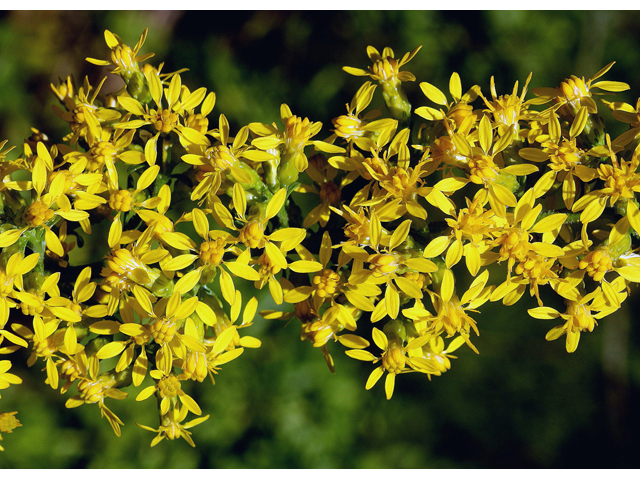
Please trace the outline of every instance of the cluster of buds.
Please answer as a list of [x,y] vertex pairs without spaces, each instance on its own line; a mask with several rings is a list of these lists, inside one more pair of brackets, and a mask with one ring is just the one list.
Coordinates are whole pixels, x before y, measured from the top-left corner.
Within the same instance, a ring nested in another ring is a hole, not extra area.
[[[386,372],[384,393],[391,399],[397,375],[412,371],[436,377],[451,369],[451,353],[465,345],[478,354],[473,338],[481,330],[471,314],[488,301],[514,305],[528,290],[539,306],[528,311],[533,318],[560,320],[547,334],[548,341],[566,335],[566,351],[576,351],[581,332],[592,331],[598,321],[621,307],[633,282],[640,282],[640,211],[635,193],[640,190],[640,114],[638,108],[622,102],[604,102],[617,120],[630,124],[630,130],[612,141],[592,97],[594,91],[619,92],[629,88],[624,82],[596,81],[612,67],[611,63],[588,80],[572,76],[555,88],[536,88],[526,101],[530,75],[523,89],[499,96],[491,77],[489,99],[476,84],[464,93],[457,73],[449,81],[450,98],[433,84],[419,83],[429,104],[413,109],[402,85],[417,78],[402,70],[420,48],[397,59],[391,49],[368,48],[369,70],[345,67],[347,73],[368,77],[324,140],[315,139],[323,125],[293,114],[287,104],[280,107],[281,124],[250,123],[233,134],[223,113],[215,126],[208,123],[217,97],[203,87],[190,91],[179,74],[145,63],[153,54],[139,55],[147,31],[132,49],[106,30],[110,59],[88,61],[110,67],[126,84],[121,90],[108,93],[86,81],[79,88],[71,78],[51,87],[63,106],[55,110],[71,131],[59,144],[37,132],[25,142],[22,157],[11,161],[0,143],[0,251],[0,356],[29,349],[28,367],[43,362],[49,386],[64,393],[75,387],[67,408],[96,403],[118,436],[123,423],[105,403],[126,398],[138,388],[137,402],[155,396],[160,421],[153,441],[181,438],[193,445],[189,429],[209,418],[188,393],[190,384],[210,379],[246,349],[260,347],[261,340],[241,333],[258,314],[266,320],[299,320],[302,339],[320,349],[330,370],[336,369],[330,349],[338,341],[350,357],[377,365],[364,385],[370,390]],[[258,300],[236,285],[238,277],[268,291],[279,309],[258,312]],[[0,359],[0,389],[22,382]],[[20,425],[13,412],[0,414],[0,433]],[[369,110],[379,86],[383,97],[378,108]],[[564,313],[546,305],[556,303],[565,300]],[[104,238],[93,232],[109,230]]]

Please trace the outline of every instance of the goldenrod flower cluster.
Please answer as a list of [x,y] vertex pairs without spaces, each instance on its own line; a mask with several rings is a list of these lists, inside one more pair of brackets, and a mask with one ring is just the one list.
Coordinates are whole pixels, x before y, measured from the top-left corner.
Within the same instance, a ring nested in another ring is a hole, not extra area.
[[[635,193],[640,190],[640,105],[595,100],[594,95],[627,90],[625,83],[599,79],[613,66],[612,62],[588,80],[571,75],[556,88],[536,88],[526,100],[531,75],[523,87],[499,96],[492,77],[488,96],[476,85],[464,92],[457,72],[451,76],[448,95],[430,83],[421,82],[424,106],[412,109],[402,84],[416,81],[414,74],[400,70],[418,53],[419,47],[398,60],[391,48],[366,50],[373,65],[366,69],[343,67],[348,74],[368,77],[324,140],[318,138],[324,125],[293,114],[288,105],[281,106],[279,123],[250,123],[233,133],[223,113],[210,125],[216,94],[184,85],[180,74],[144,62],[154,55],[140,53],[147,31],[132,49],[107,30],[108,60],[86,59],[96,65],[110,66],[125,81],[122,90],[108,93],[86,81],[79,88],[70,77],[51,88],[62,105],[54,108],[71,132],[59,143],[34,130],[18,160],[7,160],[6,141],[0,144],[1,191],[0,264],[0,356],[23,348],[30,351],[28,366],[44,367],[50,388],[72,393],[67,408],[95,403],[119,436],[122,423],[111,405],[132,395],[139,402],[155,396],[159,417],[158,427],[140,426],[157,434],[151,444],[181,437],[193,446],[190,429],[208,418],[188,392],[191,381],[204,382],[261,340],[242,333],[258,313],[257,297],[248,298],[238,279],[268,290],[278,309],[258,312],[264,319],[299,320],[302,338],[320,349],[332,372],[331,341],[343,344],[349,357],[376,365],[365,385],[370,390],[385,373],[385,396],[392,396],[397,375],[413,371],[437,377],[451,368],[451,353],[465,344],[477,353],[473,340],[481,328],[471,314],[488,301],[511,306],[528,292],[540,305],[528,311],[533,318],[557,320],[546,339],[566,338],[566,351],[575,352],[581,333],[593,330],[598,320],[620,308],[632,282],[640,282],[640,257],[637,253],[640,213]],[[76,266],[70,257],[80,236],[108,254]],[[631,128],[613,141],[597,109],[604,106]],[[0,361],[0,390],[21,382],[6,359]],[[13,412],[0,414],[0,432],[9,432],[20,425]],[[544,305],[555,297],[564,299],[565,312]],[[105,239],[92,232],[100,222],[109,225]],[[370,109],[378,88],[385,103]]]

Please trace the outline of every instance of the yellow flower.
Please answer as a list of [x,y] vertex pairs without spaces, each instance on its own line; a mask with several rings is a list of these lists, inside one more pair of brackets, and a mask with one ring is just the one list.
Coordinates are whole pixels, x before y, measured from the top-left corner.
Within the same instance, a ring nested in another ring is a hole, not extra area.
[[310,140],[322,129],[322,123],[310,121],[307,117],[303,119],[293,114],[287,104],[282,104],[280,109],[281,119],[284,126],[284,131],[279,130],[275,123],[271,126],[261,123],[249,123],[249,129],[259,136],[251,141],[251,145],[272,155],[272,158],[265,163],[266,174],[265,183],[273,193],[279,188],[287,186],[297,181],[299,174],[307,169],[308,165],[307,157],[304,151],[305,147],[312,145],[318,150],[328,153],[344,153],[344,149],[327,142],[316,140]]
[[519,149],[519,155],[524,159],[536,162],[542,162],[549,161],[549,166],[555,174],[546,181],[552,183],[557,180],[563,182],[562,189],[562,195],[565,205],[569,210],[573,206],[578,189],[574,175],[584,182],[590,182],[596,175],[596,170],[587,166],[583,162],[589,153],[577,147],[576,138],[583,131],[587,121],[587,108],[583,106],[576,116],[571,126],[569,139],[561,135],[560,123],[554,110],[550,110],[549,131],[549,140],[541,142],[542,150],[531,148]]
[[[8,388],[12,384],[22,384],[22,379],[14,374],[8,372],[11,367],[11,362],[8,360],[0,360],[0,390]],[[0,431],[6,431],[1,429],[0,429]]]
[[79,379],[84,373],[81,367],[81,362],[85,362],[82,364],[86,364],[86,352],[83,350],[75,355],[71,355],[65,360],[61,359],[56,362],[60,379],[65,381],[64,385],[61,387],[60,392],[62,394],[66,393],[75,381]]
[[[128,292],[135,291],[136,287],[161,293],[165,292],[168,280],[159,269],[150,267],[149,265],[163,260],[169,254],[166,250],[158,248],[151,250],[150,241],[154,233],[153,228],[148,228],[138,238],[135,242],[131,243],[125,248],[113,249],[106,258],[106,266],[101,271],[101,276],[105,278],[100,284],[101,288],[108,293],[107,305],[109,316],[115,312],[121,299],[125,297]],[[180,279],[185,283],[190,280]],[[178,289],[178,283],[173,288]],[[138,296],[143,295],[139,292]]]
[[[333,246],[328,232],[324,232],[319,253],[320,263],[314,261],[312,255],[301,248],[297,249],[306,263],[302,265],[306,273],[317,272],[312,279],[310,286],[302,286],[289,289],[284,297],[285,302],[298,304],[310,297],[313,311],[320,312],[325,302],[329,302],[330,306],[322,316],[322,322],[327,325],[336,323],[352,331],[356,329],[356,321],[351,312],[340,303],[335,300],[343,294],[347,301],[357,309],[365,311],[374,311],[374,304],[371,299],[381,293],[380,287],[361,281],[354,283],[345,279],[340,272],[349,260],[348,256],[340,256],[338,263],[334,269],[328,268],[331,260]],[[293,263],[291,267],[295,272],[297,267]]]
[[[34,199],[21,217],[16,219],[18,227],[13,229],[9,229],[0,234],[0,247],[5,248],[14,244],[27,230],[43,228],[46,245],[49,249],[60,256],[64,256],[64,250],[59,239],[51,228],[58,220],[57,216],[69,221],[81,221],[87,219],[90,215],[85,211],[72,209],[68,198],[64,195],[65,183],[64,177],[60,176],[53,178],[49,175],[53,168],[53,157],[41,141],[37,143],[37,155],[33,158],[31,167],[32,175],[32,186],[36,194]],[[52,210],[53,204],[57,204],[58,210]],[[48,193],[43,193],[48,186]],[[55,155],[57,155],[57,149],[54,149]]]
[[17,412],[4,412],[0,413],[0,432],[7,433],[12,433],[13,429],[22,426],[17,418],[14,417]]
[[589,113],[593,114],[597,113],[597,107],[596,103],[592,98],[592,90],[596,89],[612,92],[621,92],[629,89],[629,85],[623,82],[611,81],[603,81],[592,83],[595,80],[603,76],[616,62],[611,62],[600,70],[591,78],[585,81],[584,77],[577,77],[573,75],[563,81],[557,89],[544,89],[544,93],[555,95],[555,100],[562,104],[562,111],[570,116],[576,115],[582,107],[586,107]]
[[352,245],[360,247],[371,245],[372,240],[370,215],[368,215],[364,207],[361,206],[357,208],[357,211],[352,210],[349,206],[342,204],[339,210],[334,207],[329,207],[334,211],[343,217],[347,223],[344,228],[344,234],[348,240],[340,245]]
[[[251,348],[258,348],[262,344],[258,339],[248,336],[239,337],[238,329],[250,326],[257,307],[257,301],[255,297],[246,304],[243,316],[243,323],[239,326],[233,325],[240,313],[241,301],[241,296],[238,291],[237,303],[232,307],[232,313],[234,317],[231,321],[222,310],[220,305],[214,303],[214,312],[218,321],[213,324],[214,337],[206,337],[201,341],[205,347],[205,352],[189,350],[182,361],[181,367],[183,371],[177,378],[182,379],[190,379],[202,382],[208,374],[212,384],[216,384],[212,374],[217,374],[221,366],[239,357],[244,351],[244,347]],[[201,319],[203,315],[203,305],[199,304],[198,315]],[[205,301],[206,306],[210,304]]]
[[[287,193],[285,188],[280,189],[271,197],[269,201],[254,205],[247,216],[247,198],[244,190],[240,185],[236,184],[233,189],[233,202],[236,213],[236,222],[245,225],[239,229],[235,227],[233,217],[229,211],[218,199],[214,204],[214,209],[216,220],[227,228],[238,231],[237,243],[243,243],[246,249],[241,262],[245,264],[249,261],[251,249],[264,248],[264,252],[269,258],[268,263],[281,269],[287,269],[289,265],[285,256],[287,252],[299,245],[305,237],[306,231],[301,228],[282,228],[269,234],[265,233],[270,220],[280,213],[285,204]],[[255,270],[251,269],[253,273],[250,274],[252,278],[244,277],[252,281],[259,281],[260,277]],[[231,288],[226,295],[229,303],[233,304]],[[282,242],[279,248],[275,242]],[[224,291],[225,286],[223,282],[222,286]]]
[[[26,165],[24,159],[19,159],[15,161],[10,161],[5,158],[8,153],[16,147],[10,147],[4,151],[3,149],[7,142],[7,140],[0,141],[0,192],[3,196],[3,200],[5,204],[11,207],[14,211],[20,209],[20,201],[16,195],[21,191],[27,191],[32,189],[32,182],[28,181],[15,181],[11,179],[13,173],[22,170],[28,170],[28,165]],[[29,148],[27,143],[25,143],[25,148]]]
[[427,213],[423,206],[418,202],[418,196],[424,196],[431,200],[430,194],[433,189],[430,187],[423,187],[423,182],[422,177],[426,176],[427,172],[423,171],[422,167],[426,166],[426,162],[420,162],[414,167],[403,168],[399,167],[384,168],[381,172],[376,172],[371,169],[369,171],[372,178],[378,182],[372,195],[373,199],[386,202],[385,206],[391,204],[396,206],[396,214],[400,216],[407,212],[412,215],[423,220],[427,218]]
[[376,86],[371,84],[370,82],[366,82],[356,93],[352,99],[351,103],[347,105],[348,114],[340,116],[332,120],[332,122],[335,128],[334,132],[337,136],[345,139],[350,143],[352,142],[364,150],[368,150],[370,142],[361,140],[366,134],[367,119],[378,115],[375,111],[363,118],[360,118],[360,114],[371,103]]
[[68,123],[72,132],[68,140],[71,145],[76,144],[79,138],[91,136],[91,130],[98,131],[101,122],[109,122],[114,121],[120,118],[121,114],[114,109],[96,105],[96,99],[107,77],[103,78],[96,88],[92,87],[86,76],[83,86],[77,89],[77,95],[73,94],[74,86],[70,87],[71,83],[70,79],[58,87],[52,86],[53,90],[68,111],[63,111],[54,104],[53,109],[57,116]]
[[35,253],[23,258],[22,254],[18,252],[11,255],[4,268],[0,269],[0,329],[4,328],[9,318],[10,312],[10,308],[17,306],[15,302],[11,299],[15,297],[17,292],[23,290],[23,275],[30,271],[37,265],[39,258],[39,254]]
[[397,121],[393,119],[384,118],[377,120],[372,120],[380,115],[379,110],[374,110],[364,115],[361,115],[363,110],[371,103],[376,86],[366,82],[355,94],[350,104],[347,105],[348,114],[337,117],[332,120],[335,135],[346,140],[350,146],[354,145],[363,150],[368,151],[375,146],[378,138],[390,137],[397,126]]
[[[368,347],[368,342],[362,340],[360,345],[354,345],[357,349],[345,351],[348,356],[363,361],[382,362],[379,366],[374,369],[367,380],[365,388],[369,391],[375,384],[386,371],[385,390],[387,399],[391,399],[394,389],[396,375],[413,371],[425,372],[426,363],[419,357],[409,357],[406,352],[419,348],[429,341],[429,336],[418,337],[404,345],[403,340],[396,335],[383,332],[374,326],[372,333],[372,337],[377,347],[382,350],[382,354],[378,357],[362,349]],[[437,374],[437,370],[429,370],[429,373]]]
[[[214,108],[216,97],[214,92],[209,92],[201,103],[200,113],[195,113],[196,102],[189,102],[183,112],[183,118],[184,126],[203,134],[208,132],[209,121],[207,117]],[[190,97],[191,93],[187,87],[183,84],[181,97],[185,100]],[[198,92],[198,95],[204,95],[205,89],[200,89],[199,93],[197,89],[194,93]]]
[[446,118],[449,122],[453,123],[453,129],[461,133],[464,132],[468,133],[471,128],[475,123],[477,115],[473,113],[473,107],[469,104],[476,99],[480,91],[479,85],[473,85],[463,96],[461,82],[458,73],[454,72],[450,77],[449,88],[453,101],[449,103],[444,93],[439,89],[433,85],[427,82],[421,82],[420,87],[422,91],[428,99],[437,104],[447,108],[446,113],[427,106],[420,107],[415,110],[416,114],[430,121],[444,120]]
[[196,447],[191,437],[191,433],[186,430],[205,421],[209,418],[209,415],[192,420],[183,425],[182,423],[186,417],[189,411],[185,405],[179,407],[176,405],[173,409],[169,410],[165,415],[161,415],[161,421],[162,425],[157,429],[142,425],[137,423],[138,426],[146,430],[159,433],[151,442],[151,447],[156,445],[165,438],[172,440],[179,438],[184,438],[192,447]]
[[517,203],[515,196],[512,192],[513,188],[517,186],[516,176],[528,175],[539,170],[534,165],[518,164],[505,167],[500,164],[498,154],[508,147],[513,137],[510,129],[494,142],[493,128],[487,116],[481,119],[478,126],[479,146],[472,147],[465,138],[456,134],[452,139],[458,151],[468,158],[466,166],[469,180],[474,183],[484,187],[488,196],[490,205],[496,214],[502,217],[506,216],[506,206],[515,207]]
[[[500,247],[498,261],[508,260],[508,272],[511,273],[514,263],[526,261],[531,251],[549,258],[556,258],[564,255],[562,248],[552,244],[568,215],[559,213],[544,216],[539,220],[542,209],[542,204],[535,205],[535,189],[529,189],[519,200],[513,214],[509,213],[505,222],[496,229],[496,236],[491,245]],[[531,242],[534,234],[542,234],[542,242]]]
[[96,177],[82,174],[85,170],[90,173],[104,173],[107,165],[112,164],[119,160],[130,165],[138,165],[146,162],[145,154],[141,151],[130,149],[136,130],[117,129],[113,130],[103,128],[99,125],[94,125],[87,134],[87,142],[90,147],[86,153],[74,150],[64,155],[65,160],[72,164],[68,171],[74,174],[74,178],[66,179],[68,183],[75,179],[75,175],[79,175],[79,180],[82,185],[86,185],[88,180]]
[[178,399],[188,410],[197,415],[201,415],[202,413],[200,408],[195,400],[184,392],[181,388],[181,384],[177,377],[172,374],[168,375],[164,372],[159,370],[152,370],[149,375],[156,380],[157,384],[143,389],[136,398],[136,401],[143,401],[155,393],[160,400],[160,414],[165,415],[172,409],[176,408]]
[[550,258],[539,254],[532,250],[528,252],[527,256],[517,264],[514,270],[516,277],[510,277],[493,291],[491,297],[491,301],[495,301],[503,299],[503,304],[508,306],[514,304],[519,300],[526,290],[526,285],[529,284],[531,296],[536,296],[539,306],[543,305],[539,293],[539,286],[549,284],[553,285],[563,281],[558,278],[558,274],[554,271],[555,257]]
[[597,220],[603,213],[608,202],[611,207],[620,199],[635,199],[635,193],[640,191],[640,174],[636,172],[640,161],[640,146],[635,149],[630,161],[618,159],[612,148],[610,138],[607,133],[606,138],[611,164],[601,163],[597,169],[597,174],[600,180],[604,182],[604,187],[590,192],[584,195],[573,204],[572,211],[576,212],[581,211],[580,220],[585,230],[587,224]]
[[341,185],[336,184],[334,181],[338,172],[334,167],[327,163],[321,155],[315,155],[311,160],[305,173],[314,181],[315,185],[300,185],[295,191],[306,193],[313,193],[319,196],[321,203],[312,209],[303,221],[303,228],[308,228],[318,222],[323,229],[329,220],[331,212],[330,206],[337,207],[341,204]]
[[[59,272],[47,277],[37,289],[33,289],[28,292],[19,292],[18,297],[22,301],[23,312],[27,315],[42,315],[50,321],[53,317],[65,322],[67,326],[63,333],[64,345],[59,348],[66,355],[74,355],[82,346],[78,349],[77,334],[75,328],[81,322],[83,314],[94,318],[106,313],[106,309],[87,307],[81,304],[89,300],[95,292],[97,284],[90,281],[91,273],[91,267],[86,267],[76,279],[70,299],[65,296],[61,296],[58,284],[61,276]],[[49,300],[44,300],[45,293],[50,296]],[[61,335],[57,331],[55,335]]]
[[153,165],[142,172],[137,181],[135,190],[131,191],[127,189],[120,189],[119,186],[117,171],[113,163],[107,162],[107,174],[109,189],[109,195],[108,206],[117,213],[110,226],[108,237],[108,243],[109,247],[113,248],[120,245],[123,228],[123,222],[120,217],[125,214],[132,211],[138,215],[139,209],[152,209],[157,207],[161,202],[161,198],[158,196],[146,199],[143,193],[148,187],[154,183],[160,170],[159,165]]
[[394,53],[392,49],[388,47],[384,48],[381,55],[373,46],[367,46],[367,55],[374,65],[365,70],[352,67],[343,67],[343,70],[352,75],[359,76],[369,76],[373,79],[381,83],[388,82],[395,85],[400,82],[415,81],[415,76],[409,72],[400,72],[400,68],[410,61],[421,48],[421,45],[412,51],[407,53],[399,60],[394,57]]
[[58,233],[58,237],[63,248],[64,253],[65,254],[61,256],[53,252],[48,248],[45,253],[48,257],[55,262],[62,268],[67,268],[69,264],[68,261],[68,256],[69,252],[73,250],[76,246],[76,241],[71,239],[67,240],[67,223],[65,220],[61,225]]
[[115,433],[118,438],[121,434],[120,426],[125,424],[105,405],[105,398],[111,398],[119,400],[125,399],[128,395],[115,387],[117,381],[112,371],[104,373],[99,375],[99,360],[95,357],[90,357],[87,359],[84,355],[76,356],[81,374],[81,379],[78,385],[78,394],[71,397],[66,401],[65,406],[70,409],[75,408],[86,403],[91,404],[97,403],[101,412],[101,416],[106,417]]
[[537,118],[537,113],[533,113],[527,110],[528,106],[537,100],[524,101],[532,74],[530,73],[526,81],[521,94],[519,97],[517,93],[518,87],[518,82],[516,81],[511,95],[507,94],[498,97],[496,93],[494,78],[492,75],[490,82],[490,88],[492,96],[492,101],[487,100],[479,90],[478,93],[485,103],[489,112],[493,115],[494,125],[497,129],[499,136],[514,139],[519,136],[520,126],[519,124],[520,120],[531,120]]
[[233,139],[229,135],[229,123],[224,115],[220,115],[219,124],[219,133],[215,136],[218,140],[214,143],[205,135],[185,128],[181,141],[186,149],[187,153],[181,157],[182,161],[195,167],[195,180],[197,184],[191,194],[191,200],[200,200],[204,195],[210,208],[213,203],[212,198],[216,196],[223,182],[247,184],[247,188],[257,189],[259,193],[263,193],[264,185],[253,167],[245,161],[256,162],[265,162],[273,158],[272,154],[253,149],[246,144],[249,132],[249,127],[243,127]]
[[[437,137],[428,148],[423,147],[423,160],[430,162],[430,170],[434,171],[440,169],[446,172],[446,167],[440,167],[442,163],[450,167],[455,167],[465,169],[468,163],[467,152],[467,143],[471,147],[476,145],[478,141],[477,135],[471,135],[472,128],[476,126],[476,119],[475,115],[463,122],[461,126],[457,129],[447,117],[443,118],[443,122],[448,135]],[[424,135],[423,131],[420,135]],[[464,139],[465,143],[460,139]]]
[[432,375],[439,376],[451,368],[451,363],[450,358],[458,358],[450,354],[464,344],[465,340],[463,336],[456,337],[451,341],[446,349],[444,347],[444,341],[441,336],[430,337],[429,342],[422,346],[408,351],[408,355],[411,359],[417,371],[428,374],[427,375],[430,380]]
[[[203,87],[191,93],[185,98],[181,98],[182,90],[181,76],[174,74],[167,90],[163,89],[158,73],[150,71],[145,71],[145,77],[148,83],[151,96],[156,104],[157,109],[150,109],[148,105],[143,105],[133,97],[122,95],[118,97],[119,105],[133,115],[141,118],[118,123],[113,127],[124,129],[138,129],[145,125],[152,125],[157,133],[147,141],[144,148],[146,160],[150,166],[155,165],[157,154],[157,143],[160,135],[167,135],[174,131],[181,135],[202,135],[198,131],[184,126],[180,123],[180,119],[187,111],[191,111],[204,100],[206,91]],[[167,108],[163,108],[162,97],[166,96]]]
[[363,248],[346,245],[342,247],[344,253],[358,261],[370,264],[368,271],[364,269],[352,273],[350,281],[358,286],[363,283],[386,284],[385,297],[379,301],[372,315],[372,322],[376,322],[388,314],[392,318],[397,318],[400,306],[400,295],[398,289],[406,296],[418,299],[422,298],[422,292],[415,284],[402,275],[408,271],[414,271],[422,273],[431,273],[437,271],[437,265],[416,253],[410,252],[404,253],[393,251],[406,241],[409,235],[412,220],[405,220],[399,225],[388,239],[388,246],[381,250],[382,229],[377,216],[372,226],[372,240],[371,247],[377,252],[371,255]]
[[130,75],[139,70],[138,63],[153,57],[153,53],[142,55],[137,55],[146,40],[148,29],[145,29],[139,40],[133,49],[122,42],[119,36],[114,34],[108,30],[105,30],[104,34],[107,45],[111,50],[111,56],[110,61],[94,59],[95,58],[85,58],[89,62],[101,66],[107,66],[112,65],[117,67],[111,71],[115,74],[122,72],[125,77]]
[[[14,325],[14,330],[23,337],[32,342],[32,351],[27,363],[28,366],[33,366],[38,358],[42,358],[46,360],[47,382],[53,389],[58,389],[59,376],[57,365],[58,361],[62,358],[58,353],[64,346],[65,330],[58,330],[59,319],[54,317],[43,317],[35,313],[33,316],[33,332],[24,325]],[[65,353],[72,355],[83,349],[83,346],[78,345],[75,351]]]
[[597,324],[596,320],[606,317],[619,308],[620,302],[626,298],[625,283],[620,276],[611,287],[617,298],[617,304],[611,304],[604,292],[603,288],[599,287],[589,294],[583,296],[575,289],[562,293],[565,298],[566,310],[563,314],[550,307],[539,307],[527,310],[533,318],[547,319],[561,318],[566,322],[549,330],[545,338],[550,341],[555,340],[566,333],[566,349],[568,353],[573,353],[577,348],[581,332],[592,331]]
[[[198,297],[191,297],[183,302],[181,298],[181,290],[177,290],[168,298],[163,298],[154,305],[148,297],[139,289],[134,289],[135,301],[130,304],[138,317],[148,322],[144,324],[133,322],[133,311],[128,316],[123,315],[124,323],[117,326],[118,331],[132,338],[130,340],[115,342],[106,345],[99,350],[96,355],[99,359],[110,358],[124,352],[116,368],[118,372],[126,369],[133,359],[134,345],[141,345],[144,351],[147,342],[152,341],[159,346],[155,358],[156,367],[169,375],[174,358],[184,358],[187,349],[201,352],[205,352],[205,347],[198,339],[197,329],[191,316],[200,307]],[[216,321],[202,315],[201,319],[207,324],[211,325]],[[143,370],[134,382],[139,386],[145,374]],[[141,360],[146,367],[146,351],[144,356]]]
[[[224,298],[231,306],[235,301],[235,294],[236,290],[231,275],[255,282],[260,280],[260,275],[248,265],[249,254],[242,255],[241,251],[233,245],[236,239],[227,232],[215,230],[209,230],[210,226],[206,213],[199,209],[194,208],[190,215],[184,218],[192,220],[196,233],[204,240],[198,247],[192,239],[183,234],[176,233],[163,235],[164,239],[167,243],[175,248],[183,250],[190,250],[196,253],[188,253],[177,256],[162,265],[164,271],[172,272],[185,269],[197,261],[200,266],[188,273],[198,282],[202,277],[202,283],[209,283],[217,272],[219,276],[219,280]],[[233,252],[238,258],[234,261],[224,260],[224,255],[228,252]],[[232,215],[223,206],[228,216]]]
[[[284,292],[281,284],[287,281],[283,277],[276,279],[276,274],[290,270],[297,273],[313,273],[322,270],[323,266],[315,260],[314,256],[304,247],[300,244],[302,237],[300,232],[297,237],[292,236],[289,240],[282,241],[278,249],[285,260],[286,264],[266,251],[254,262],[259,268],[258,272],[261,279],[253,284],[261,290],[268,281],[270,294],[275,302],[279,305],[284,301]],[[289,263],[286,258],[289,251],[295,249],[301,260],[296,261]]]
[[[22,426],[19,421],[15,416],[18,412],[17,411],[13,412],[0,412],[0,432],[5,433],[12,433],[13,429]],[[0,444],[0,451],[4,451],[4,449]],[[0,440],[2,440],[2,435],[0,435]]]
[[445,218],[446,222],[452,230],[449,235],[436,237],[425,247],[423,254],[424,258],[435,258],[447,250],[445,261],[447,268],[452,268],[464,256],[467,268],[473,276],[477,275],[481,264],[481,255],[486,253],[492,246],[490,242],[493,238],[493,233],[497,228],[497,219],[492,210],[485,210],[484,206],[487,200],[481,195],[476,195],[472,202],[466,197],[467,207],[456,212],[452,212],[453,219]]
[[403,315],[415,321],[418,331],[438,336],[444,333],[450,337],[459,333],[466,343],[477,353],[477,350],[469,340],[471,328],[478,335],[478,329],[475,320],[468,315],[466,311],[473,311],[488,301],[493,290],[493,286],[486,286],[489,275],[488,269],[478,276],[464,293],[460,299],[455,292],[455,280],[452,270],[446,269],[443,273],[438,294],[430,292],[431,300],[436,311],[435,315],[424,308],[421,303],[417,303],[414,307],[402,310]]

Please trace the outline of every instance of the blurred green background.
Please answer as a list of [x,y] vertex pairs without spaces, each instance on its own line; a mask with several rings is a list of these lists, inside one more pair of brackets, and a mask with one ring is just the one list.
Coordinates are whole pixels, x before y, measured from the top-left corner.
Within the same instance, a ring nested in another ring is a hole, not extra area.
[[[0,468],[196,468],[522,468],[638,468],[640,369],[639,299],[635,289],[621,311],[601,321],[593,333],[583,335],[577,353],[566,354],[563,341],[545,342],[544,335],[553,324],[528,317],[525,310],[536,305],[526,296],[516,308],[487,303],[475,317],[482,335],[474,341],[481,354],[461,348],[450,372],[430,382],[422,375],[401,375],[391,402],[384,398],[382,381],[369,393],[363,387],[372,366],[346,357],[340,345],[330,345],[338,373],[330,374],[318,349],[299,341],[299,325],[267,322],[259,318],[245,333],[262,338],[262,348],[248,351],[222,370],[215,383],[194,384],[189,391],[212,418],[194,429],[195,450],[181,440],[148,447],[153,435],[134,424],[158,426],[154,401],[107,402],[126,424],[118,440],[95,406],[64,409],[65,398],[44,385],[42,371],[14,369],[25,381],[21,386],[2,391],[0,410],[17,411],[23,426],[4,437]],[[326,136],[331,119],[345,112],[345,105],[364,80],[341,72],[341,66],[368,67],[365,46],[392,47],[399,56],[421,44],[423,48],[407,67],[419,80],[406,86],[414,106],[427,104],[417,84],[426,80],[446,91],[451,71],[459,72],[465,89],[476,83],[488,93],[489,77],[495,74],[498,93],[507,93],[533,70],[531,87],[554,86],[571,74],[588,78],[612,59],[618,62],[605,78],[629,83],[632,89],[619,97],[634,105],[640,90],[640,14],[635,12],[508,12],[380,12],[376,11],[236,12],[78,12],[17,11],[0,13],[0,137],[19,147],[33,125],[55,139],[66,133],[65,125],[53,115],[50,83],[71,74],[97,83],[106,71],[85,62],[84,57],[108,58],[102,32],[108,28],[133,46],[146,26],[150,32],[142,53],[155,52],[154,64],[165,61],[165,71],[190,68],[181,78],[192,89],[203,86],[216,92],[218,100],[211,121],[224,112],[235,130],[250,121],[279,122],[279,104],[287,102],[294,113],[324,123]]]

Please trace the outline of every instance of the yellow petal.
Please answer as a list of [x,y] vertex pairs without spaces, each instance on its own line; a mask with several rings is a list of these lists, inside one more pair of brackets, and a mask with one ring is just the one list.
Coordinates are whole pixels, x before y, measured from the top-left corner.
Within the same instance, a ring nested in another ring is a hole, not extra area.
[[101,360],[110,358],[114,357],[122,352],[126,346],[127,342],[112,342],[103,346],[96,354],[96,358]]
[[158,174],[160,169],[160,165],[153,165],[144,171],[140,176],[137,182],[136,187],[136,191],[140,192],[140,191],[144,190],[152,184],[155,180]]
[[422,292],[417,285],[413,282],[403,277],[396,277],[394,280],[402,292],[407,295],[413,298],[417,299],[421,299],[423,296]]
[[450,240],[448,236],[441,236],[435,238],[428,244],[423,253],[423,256],[427,258],[432,258],[441,255],[448,246]]
[[374,327],[372,331],[372,337],[377,347],[384,351],[388,350],[388,340],[386,335],[378,328]]
[[201,274],[201,269],[197,269],[186,274],[176,283],[174,287],[174,291],[177,291],[184,295],[192,290],[198,282],[200,278]]
[[391,283],[389,283],[386,290],[385,294],[386,306],[387,313],[391,318],[395,319],[399,312],[400,302],[399,293]]
[[53,233],[51,229],[45,226],[45,241],[47,246],[52,252],[56,254],[60,257],[63,257],[65,253],[62,245],[60,241],[57,236]]
[[529,315],[535,318],[540,319],[553,319],[559,317],[560,313],[556,310],[550,307],[537,307],[528,310]]
[[640,233],[640,211],[634,201],[629,201],[627,204],[627,217],[632,228],[638,233]]
[[376,384],[383,374],[384,373],[384,369],[381,365],[372,371],[372,372],[368,378],[365,387],[366,390],[370,390]]
[[231,276],[224,270],[220,270],[220,285],[223,296],[229,305],[233,305],[235,302],[235,297],[236,291]]
[[389,249],[392,250],[404,242],[408,235],[412,221],[409,219],[404,221],[396,228],[391,237],[389,245]]
[[313,261],[300,260],[292,263],[288,265],[289,269],[295,272],[300,273],[310,273],[317,272],[323,269],[323,267],[321,263]]
[[445,106],[447,105],[447,99],[444,93],[439,89],[433,85],[427,82],[420,83],[420,87],[426,97],[435,103]]
[[22,229],[16,229],[8,230],[0,234],[0,248],[4,248],[12,245],[18,241],[22,234],[26,229],[26,228]]
[[385,380],[385,389],[386,397],[388,400],[392,397],[394,389],[395,384],[395,380],[396,374],[394,373],[389,372]]
[[287,193],[286,188],[282,188],[273,196],[267,205],[265,216],[267,220],[277,215],[282,208],[286,199],[286,195]]
[[337,337],[338,341],[346,347],[349,348],[356,348],[354,349],[362,348],[366,348],[371,344],[367,340],[363,338],[356,335],[350,334],[345,334]]

